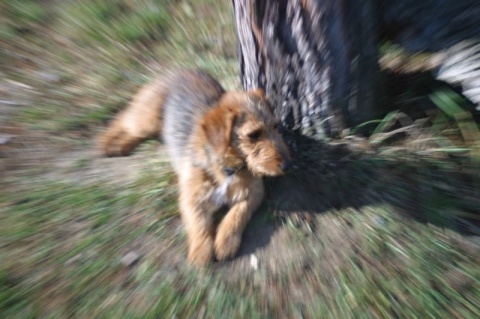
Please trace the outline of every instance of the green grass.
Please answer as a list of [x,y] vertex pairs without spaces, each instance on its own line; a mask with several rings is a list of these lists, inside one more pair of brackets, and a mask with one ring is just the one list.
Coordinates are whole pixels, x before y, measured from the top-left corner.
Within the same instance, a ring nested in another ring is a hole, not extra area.
[[[480,273],[471,247],[458,235],[416,223],[392,213],[396,208],[388,205],[366,206],[357,211],[350,209],[314,216],[315,230],[307,232],[296,223],[286,223],[284,230],[290,238],[286,248],[296,252],[280,269],[273,270],[264,266],[258,271],[248,270],[234,277],[227,266],[218,266],[199,271],[186,265],[183,257],[175,261],[169,260],[164,247],[172,246],[172,238],[179,235],[181,240],[174,244],[177,256],[185,253],[184,235],[171,232],[172,218],[168,210],[161,212],[166,200],[174,205],[174,198],[168,188],[156,187],[140,178],[135,186],[127,190],[113,189],[100,185],[81,187],[73,184],[53,182],[36,185],[33,193],[9,196],[10,205],[2,210],[2,262],[0,273],[2,314],[8,318],[37,316],[60,317],[117,317],[156,318],[160,316],[194,317],[201,314],[205,317],[232,316],[260,318],[282,316],[294,316],[336,318],[397,317],[440,318],[457,313],[463,318],[475,318],[480,296]],[[129,250],[136,250],[141,257],[137,264],[128,267],[119,261]],[[143,215],[139,222],[135,217],[138,213]]]
[[167,26],[169,21],[169,15],[168,13],[171,1],[147,1],[105,1],[100,3],[97,1],[91,1],[71,2],[58,10],[69,13],[61,17],[61,24],[65,29],[67,36],[77,39],[86,44],[96,42],[108,45],[112,45],[116,42],[123,44],[129,44],[133,42],[149,42],[153,41],[164,40]]
[[[2,290],[0,313],[7,317],[14,317],[24,312],[26,317],[37,314],[68,316],[80,316],[92,314],[121,285],[149,279],[157,270],[155,266],[156,262],[153,249],[171,246],[176,236],[183,237],[183,233],[171,232],[172,220],[178,218],[175,187],[170,186],[173,175],[167,171],[153,178],[151,173],[148,180],[141,176],[130,188],[110,187],[100,184],[79,185],[71,182],[50,181],[46,180],[33,182],[27,187],[33,191],[9,191],[2,194],[1,223],[2,259],[0,283]],[[142,255],[141,263],[132,273],[119,261],[132,249]],[[142,242],[146,247],[131,248],[133,242]],[[45,308],[52,302],[56,303],[50,312],[44,313]],[[137,217],[142,223],[136,224]]]
[[[52,5],[41,6],[42,10],[48,12],[48,19],[41,17],[35,20],[28,20],[29,33],[13,33],[6,43],[6,49],[1,54],[5,69],[13,79],[36,89],[22,91],[20,98],[33,106],[20,110],[16,117],[17,121],[31,128],[49,132],[85,130],[92,130],[104,123],[126,103],[128,99],[139,86],[161,73],[165,64],[169,67],[201,67],[222,78],[227,89],[238,85],[235,42],[231,36],[225,37],[225,28],[229,28],[231,34],[233,30],[230,12],[225,10],[230,5],[208,1],[192,4],[176,4],[172,1],[131,1],[114,0],[108,1],[52,1]],[[28,6],[37,7],[36,1],[9,1],[4,4],[5,13],[2,17],[10,26],[23,21],[13,13],[28,11]],[[44,71],[37,73],[32,71],[30,66],[23,67],[17,52],[27,52],[22,54],[33,67]],[[195,19],[192,15],[195,11],[204,13],[209,19]],[[32,8],[31,16],[36,14]]]
[[[186,239],[178,212],[176,180],[163,151],[157,152],[158,142],[145,142],[131,158],[101,159],[94,148],[94,139],[113,115],[122,108],[138,87],[167,68],[179,66],[202,67],[218,77],[227,89],[239,87],[233,20],[229,2],[214,0],[192,1],[147,0],[17,1],[10,0],[0,3],[0,70],[5,76],[6,100],[16,107],[0,127],[15,136],[12,143],[2,146],[0,160],[8,166],[0,190],[0,318],[395,318],[476,318],[480,310],[480,255],[476,238],[461,233],[479,234],[478,217],[479,198],[478,127],[465,111],[464,101],[449,90],[434,91],[430,97],[438,109],[428,123],[416,122],[400,110],[365,124],[373,134],[367,139],[349,137],[330,145],[315,145],[300,155],[299,169],[281,181],[272,181],[271,194],[246,231],[245,243],[253,247],[234,260],[198,269],[186,264]],[[260,261],[258,270],[250,265],[251,253]],[[309,209],[294,209],[305,197]],[[133,261],[125,261],[129,254],[135,256]]]

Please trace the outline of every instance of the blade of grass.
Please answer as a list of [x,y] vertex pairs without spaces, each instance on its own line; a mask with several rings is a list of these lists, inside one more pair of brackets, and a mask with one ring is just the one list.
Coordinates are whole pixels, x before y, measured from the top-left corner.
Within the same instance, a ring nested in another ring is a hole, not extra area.
[[431,94],[429,96],[433,103],[448,116],[455,120],[465,141],[471,145],[476,147],[480,139],[480,134],[476,125],[470,112],[464,110],[461,106],[462,101],[458,95],[453,90],[445,89]]

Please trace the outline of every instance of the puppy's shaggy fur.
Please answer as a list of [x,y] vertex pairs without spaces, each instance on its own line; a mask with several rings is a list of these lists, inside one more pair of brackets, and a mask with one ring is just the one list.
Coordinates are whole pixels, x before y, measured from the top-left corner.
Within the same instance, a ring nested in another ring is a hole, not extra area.
[[[188,235],[189,247],[188,260],[196,264],[203,265],[214,259],[224,260],[234,256],[240,247],[242,234],[253,212],[259,207],[265,193],[261,176],[273,176],[282,174],[291,161],[289,151],[277,129],[278,123],[262,90],[230,92],[225,92],[217,81],[205,72],[184,70],[170,74],[151,83],[140,90],[129,105],[111,124],[101,139],[101,148],[107,156],[127,155],[144,139],[155,137],[161,134],[179,179],[180,193],[180,211]],[[229,209],[216,228],[214,220],[215,213],[225,206]]]

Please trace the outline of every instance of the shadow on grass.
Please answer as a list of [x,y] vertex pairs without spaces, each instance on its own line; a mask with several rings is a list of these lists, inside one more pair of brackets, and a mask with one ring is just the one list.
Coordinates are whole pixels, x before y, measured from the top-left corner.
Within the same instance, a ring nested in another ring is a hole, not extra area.
[[465,235],[480,235],[480,167],[474,165],[468,157],[437,160],[430,158],[408,155],[395,157],[370,154],[353,149],[351,144],[328,145],[302,136],[296,136],[293,148],[303,150],[296,152],[296,166],[291,172],[281,177],[266,179],[267,194],[265,205],[254,218],[245,233],[240,255],[246,255],[266,246],[280,224],[279,220],[272,222],[268,221],[272,209],[277,215],[284,216],[291,214],[315,214],[347,208],[359,209],[363,206],[382,204],[391,205],[398,213],[407,215],[419,222],[432,224],[450,229]]

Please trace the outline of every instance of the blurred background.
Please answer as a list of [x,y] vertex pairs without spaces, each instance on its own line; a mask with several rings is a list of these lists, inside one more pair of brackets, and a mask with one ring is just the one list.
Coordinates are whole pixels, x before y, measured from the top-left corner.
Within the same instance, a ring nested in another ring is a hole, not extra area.
[[[230,317],[267,318],[477,318],[480,311],[480,185],[478,111],[478,71],[478,44],[459,46],[444,41],[447,46],[424,48],[425,39],[445,29],[434,21],[445,12],[430,18],[430,9],[409,11],[409,0],[389,7],[379,24],[392,41],[383,41],[378,49],[380,69],[384,72],[387,97],[381,110],[372,117],[343,130],[338,138],[308,139],[286,136],[298,160],[295,172],[282,179],[266,180],[271,194],[248,227],[238,258],[199,269],[186,264],[186,237],[178,214],[176,178],[160,143],[152,140],[141,145],[132,156],[121,158],[101,158],[94,141],[114,115],[126,105],[135,90],[165,70],[177,67],[196,67],[208,70],[227,89],[241,89],[241,67],[238,56],[234,14],[231,1],[209,0],[192,1],[176,0],[41,0],[0,1],[0,318],[226,318]],[[412,32],[412,28],[398,28],[397,20],[419,22],[413,25],[433,33]],[[446,29],[458,35],[465,31],[454,24]]]

